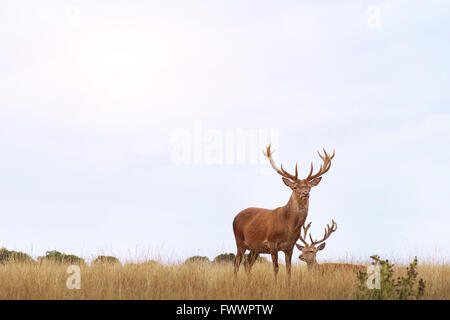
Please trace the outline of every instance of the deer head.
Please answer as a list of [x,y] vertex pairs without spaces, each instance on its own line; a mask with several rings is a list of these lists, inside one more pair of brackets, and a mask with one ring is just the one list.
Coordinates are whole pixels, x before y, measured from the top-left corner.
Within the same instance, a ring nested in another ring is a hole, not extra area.
[[325,232],[324,237],[320,240],[313,240],[311,234],[309,234],[311,244],[308,244],[305,239],[306,239],[307,233],[311,225],[311,221],[307,226],[303,225],[303,237],[301,233],[299,239],[303,242],[304,246],[300,245],[296,243],[296,247],[303,253],[299,255],[299,259],[307,263],[308,268],[315,267],[313,266],[317,265],[316,256],[317,252],[324,249],[326,244],[324,241],[327,240],[330,235],[337,230],[337,224],[332,219],[332,223],[331,228],[327,223],[327,228],[325,228]]
[[330,155],[323,149],[324,153],[323,157],[318,151],[318,153],[323,162],[320,167],[317,173],[313,174],[313,165],[311,161],[311,166],[310,171],[307,177],[303,179],[298,179],[298,168],[296,163],[295,171],[295,175],[293,175],[284,170],[281,164],[281,170],[277,167],[272,157],[273,151],[271,151],[271,145],[269,145],[263,153],[269,160],[271,165],[275,171],[283,177],[282,180],[288,187],[292,189],[293,193],[300,199],[305,199],[309,198],[311,188],[318,185],[322,178],[321,176],[329,170],[331,166],[331,161],[335,154],[334,150],[332,155]]

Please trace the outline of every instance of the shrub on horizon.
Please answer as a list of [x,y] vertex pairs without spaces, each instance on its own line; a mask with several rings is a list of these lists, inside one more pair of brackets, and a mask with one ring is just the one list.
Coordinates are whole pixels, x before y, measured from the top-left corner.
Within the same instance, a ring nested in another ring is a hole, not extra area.
[[222,253],[224,254],[220,254],[214,258],[213,262],[216,263],[233,263],[235,259],[235,254],[233,253]]
[[113,256],[105,256],[99,255],[93,262],[93,264],[113,264],[120,263],[119,259]]
[[209,263],[210,261],[208,257],[204,256],[193,256],[191,257],[187,259],[186,259],[185,263],[200,262]]
[[22,263],[27,262],[34,262],[34,260],[27,254],[23,252],[17,251],[8,250],[8,249],[4,247],[0,249],[0,263],[13,262],[20,262]]
[[48,261],[59,263],[70,264],[83,264],[85,263],[84,259],[72,254],[65,254],[55,250],[51,250],[53,251],[46,251],[46,255],[37,259],[41,262]]
[[[270,261],[266,259],[268,258],[266,258],[261,256],[258,256],[258,258],[256,260],[257,263],[265,263]],[[243,260],[244,262],[246,258],[247,260],[248,255],[249,254],[244,254]]]
[[[213,262],[216,263],[226,263],[231,262],[229,263],[234,263],[235,258],[235,254],[233,253],[223,253],[225,254],[220,254],[214,258]],[[260,263],[264,263],[269,262],[265,257],[258,256],[256,262]],[[248,254],[245,254],[243,258],[243,262],[248,256]]]

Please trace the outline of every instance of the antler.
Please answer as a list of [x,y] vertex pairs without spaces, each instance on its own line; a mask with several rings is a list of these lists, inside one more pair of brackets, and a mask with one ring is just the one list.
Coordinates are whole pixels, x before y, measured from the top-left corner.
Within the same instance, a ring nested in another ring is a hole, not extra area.
[[306,228],[304,224],[303,226],[304,235],[303,238],[300,231],[299,241],[300,240],[306,245],[304,246],[309,246],[309,245],[305,240],[304,238],[306,238],[307,232],[310,227],[312,222],[309,222],[307,226],[306,224]]
[[332,220],[332,224],[331,228],[327,223],[327,228],[325,229],[325,233],[323,238],[319,241],[313,241],[310,233],[310,236],[309,234],[312,245],[311,243],[311,245],[314,246],[320,243],[325,241],[331,234],[337,230],[337,225],[334,220]]
[[298,172],[297,165],[296,163],[295,172],[295,176],[290,174],[286,171],[283,168],[281,164],[281,170],[277,167],[272,158],[272,154],[274,153],[270,150],[272,148],[271,147],[270,143],[268,147],[267,145],[266,151],[263,151],[263,154],[269,159],[270,163],[274,170],[282,176],[286,178],[290,179],[294,181],[298,180]]
[[323,149],[324,153],[324,156],[322,156],[319,151],[318,153],[319,155],[322,160],[323,160],[323,164],[321,164],[319,171],[315,174],[313,176],[313,164],[311,161],[311,168],[308,177],[304,180],[310,181],[322,175],[328,171],[330,169],[331,165],[331,160],[334,158],[335,154],[335,150],[333,150],[333,154],[331,156],[327,153],[325,149]]
[[[322,156],[319,151],[318,153],[323,162],[320,167],[319,171],[313,175],[313,164],[311,161],[311,167],[310,171],[308,175],[305,179],[307,181],[311,181],[316,178],[321,176],[329,170],[331,166],[331,160],[335,157],[335,152],[333,149],[333,154],[331,155],[328,154],[325,149],[323,149],[324,153],[324,156]],[[271,145],[266,147],[266,151],[263,151],[263,154],[269,159],[270,163],[274,170],[282,176],[289,179],[295,181],[299,180],[298,177],[298,167],[296,162],[295,171],[295,176],[291,174],[284,170],[281,163],[281,170],[278,168],[272,158],[273,151],[271,151]]]

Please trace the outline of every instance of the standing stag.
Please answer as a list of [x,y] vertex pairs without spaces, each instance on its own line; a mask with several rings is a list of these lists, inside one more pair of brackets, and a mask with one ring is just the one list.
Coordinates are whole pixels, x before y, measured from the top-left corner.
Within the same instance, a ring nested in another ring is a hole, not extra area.
[[290,279],[291,271],[291,260],[294,246],[300,235],[301,228],[305,221],[308,213],[309,197],[311,188],[318,185],[322,178],[321,176],[329,170],[331,165],[331,161],[336,153],[330,155],[324,150],[324,156],[318,153],[323,162],[318,172],[313,175],[313,163],[308,176],[304,179],[298,179],[297,164],[295,168],[295,175],[290,174],[284,170],[281,164],[281,170],[277,167],[272,158],[271,145],[269,145],[263,153],[269,160],[271,165],[275,171],[283,177],[282,179],[285,185],[292,189],[292,193],[287,205],[273,209],[267,209],[250,207],[237,214],[233,222],[233,227],[237,248],[237,253],[234,265],[234,272],[236,276],[245,251],[249,250],[250,252],[244,262],[245,269],[249,273],[254,263],[260,254],[271,254],[274,273],[276,279],[279,268],[278,263],[278,251],[283,251],[285,255],[286,267],[287,273]]
[[331,227],[327,224],[327,227],[324,231],[324,237],[320,240],[313,240],[310,232],[309,236],[311,244],[308,244],[306,240],[308,231],[311,225],[311,221],[305,226],[303,226],[303,237],[300,233],[299,239],[303,242],[304,246],[296,244],[297,248],[302,252],[299,257],[299,259],[307,263],[308,270],[318,270],[323,272],[330,271],[344,270],[357,271],[366,269],[364,266],[358,265],[339,263],[324,263],[319,265],[316,260],[316,256],[317,252],[324,249],[326,244],[325,241],[329,238],[331,234],[337,230],[337,225],[333,219]]

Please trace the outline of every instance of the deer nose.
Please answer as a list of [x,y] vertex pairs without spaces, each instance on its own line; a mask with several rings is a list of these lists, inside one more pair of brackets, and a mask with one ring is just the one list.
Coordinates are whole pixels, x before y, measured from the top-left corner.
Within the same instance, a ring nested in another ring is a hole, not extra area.
[[309,191],[303,191],[303,193],[306,197],[307,196],[309,195]]

